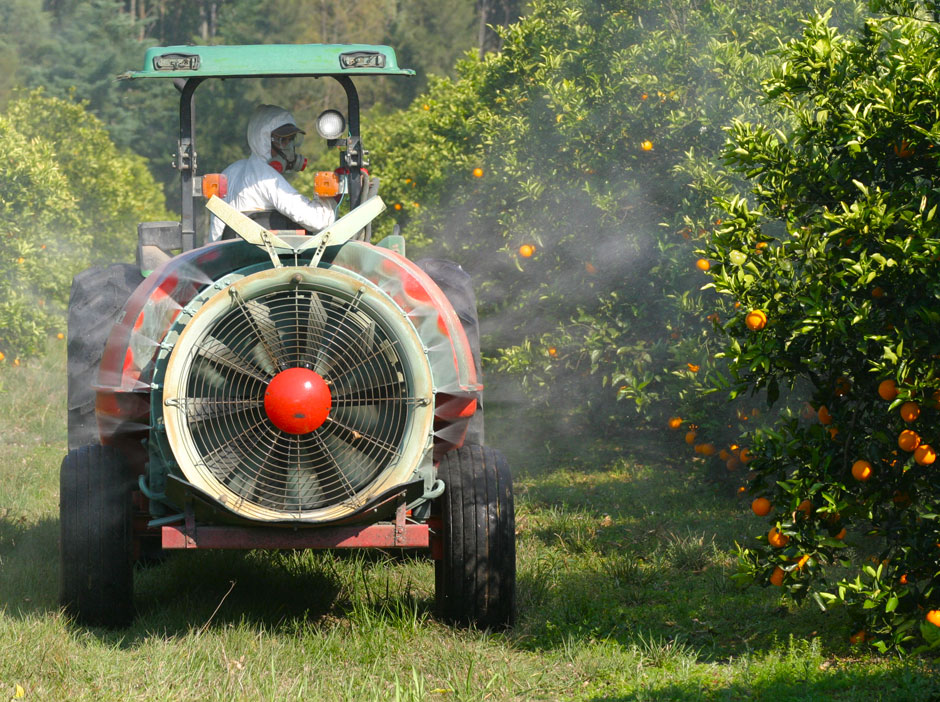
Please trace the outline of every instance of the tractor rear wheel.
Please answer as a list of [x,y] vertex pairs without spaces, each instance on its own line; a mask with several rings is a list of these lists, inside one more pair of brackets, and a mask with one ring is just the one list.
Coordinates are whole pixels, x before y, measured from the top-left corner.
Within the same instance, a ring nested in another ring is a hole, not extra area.
[[109,446],[88,445],[69,452],[62,461],[60,473],[60,562],[61,604],[80,624],[124,627],[133,619],[132,498],[133,476],[119,451]]
[[439,498],[442,523],[442,559],[435,562],[437,604],[442,618],[459,624],[473,624],[480,628],[503,629],[512,625],[515,612],[515,529],[511,474],[506,460],[502,454],[491,448],[477,445],[465,445],[444,455],[438,470],[438,476],[445,484],[444,494]]
[[96,267],[88,269],[75,276],[71,288],[68,312],[68,358],[67,365],[68,387],[68,450],[99,442],[99,435],[95,412],[95,385],[105,345],[127,299],[143,279],[138,268],[130,264],[115,264],[105,268]]

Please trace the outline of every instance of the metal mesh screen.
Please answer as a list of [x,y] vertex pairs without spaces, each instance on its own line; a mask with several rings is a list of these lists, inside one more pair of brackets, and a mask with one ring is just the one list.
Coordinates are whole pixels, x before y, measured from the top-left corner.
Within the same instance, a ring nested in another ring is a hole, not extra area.
[[[409,407],[416,401],[403,371],[400,347],[361,299],[334,291],[298,285],[274,290],[247,300],[233,293],[234,304],[210,324],[190,349],[189,371],[182,384],[185,394],[177,398],[199,460],[218,481],[246,502],[284,512],[313,510],[341,503],[355,505],[361,492],[393,461],[399,457],[406,432]],[[277,374],[291,368],[307,368],[320,375],[329,387],[332,405],[324,423],[309,433],[293,434],[279,429],[266,414],[264,398],[268,384]]]

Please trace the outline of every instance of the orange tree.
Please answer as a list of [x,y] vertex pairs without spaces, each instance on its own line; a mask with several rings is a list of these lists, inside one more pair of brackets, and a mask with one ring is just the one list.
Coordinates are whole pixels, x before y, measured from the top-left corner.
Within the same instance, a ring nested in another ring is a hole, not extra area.
[[750,494],[773,505],[765,521],[787,539],[761,537],[757,546],[742,550],[740,579],[781,586],[798,598],[810,594],[823,609],[843,604],[855,619],[853,641],[869,640],[882,650],[940,646],[940,588],[940,485],[933,447],[940,445],[940,355],[940,232],[936,180],[940,163],[940,28],[929,7],[906,2],[904,16],[873,16],[855,31],[839,32],[828,15],[808,20],[803,37],[786,44],[764,89],[778,116],[777,124],[734,122],[725,155],[730,166],[751,180],[749,196],[723,198],[724,221],[706,250],[715,289],[741,306],[722,326],[729,339],[727,356],[734,393],[764,390],[770,403],[802,391],[809,406],[753,437]]
[[683,1],[666,4],[649,0],[534,0],[525,19],[503,30],[503,51],[460,63],[456,80],[439,79],[405,111],[388,116],[367,136],[376,172],[383,177],[383,195],[408,238],[431,254],[456,258],[475,278],[481,302],[488,353],[502,369],[513,371],[561,417],[580,407],[595,421],[603,421],[631,407],[664,423],[678,392],[696,396],[701,417],[701,378],[716,347],[706,334],[715,298],[698,290],[707,279],[693,248],[713,225],[711,193],[722,182],[711,182],[702,161],[717,154],[725,138],[721,128],[732,115],[754,111],[766,52],[777,45],[778,31],[798,33],[798,20],[813,3],[754,0],[732,3]]
[[0,362],[24,358],[41,350],[45,335],[63,327],[60,311],[68,296],[72,275],[94,261],[132,258],[138,220],[167,218],[162,195],[142,158],[117,148],[111,141],[104,125],[77,102],[44,96],[40,90],[17,96],[0,117],[0,355]]

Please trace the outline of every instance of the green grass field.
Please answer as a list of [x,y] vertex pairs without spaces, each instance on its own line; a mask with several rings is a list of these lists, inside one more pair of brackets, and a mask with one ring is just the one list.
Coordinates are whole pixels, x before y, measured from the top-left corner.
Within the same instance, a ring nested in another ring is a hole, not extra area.
[[771,588],[739,590],[728,578],[734,567],[734,544],[763,529],[745,505],[704,480],[674,436],[630,430],[602,445],[555,450],[536,440],[523,407],[491,407],[488,442],[505,450],[514,469],[518,539],[519,611],[517,627],[508,634],[455,630],[433,618],[433,566],[427,558],[366,553],[183,553],[136,573],[137,620],[129,630],[115,632],[74,626],[57,610],[58,466],[66,448],[64,342],[54,342],[46,359],[15,368],[7,359],[0,372],[0,699],[53,700],[753,700],[923,700],[940,698],[940,676],[932,661],[882,658],[848,644],[849,624],[838,611],[822,614],[812,605],[794,607]]

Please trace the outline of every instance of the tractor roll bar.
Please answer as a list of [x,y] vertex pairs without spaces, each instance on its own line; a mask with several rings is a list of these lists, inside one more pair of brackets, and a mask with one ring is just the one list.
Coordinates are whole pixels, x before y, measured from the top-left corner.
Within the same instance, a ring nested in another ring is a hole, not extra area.
[[[195,91],[208,77],[192,77],[185,79],[176,79],[173,84],[180,92],[180,121],[178,146],[173,165],[180,173],[182,250],[187,251],[202,245],[205,241],[197,241],[195,228],[193,180],[197,172],[197,155],[195,141]],[[349,191],[351,208],[358,206],[362,198],[361,173],[366,153],[362,146],[360,135],[359,94],[348,75],[331,75],[343,87],[347,97],[348,137],[346,141],[346,150],[341,157],[342,165],[349,169]]]

